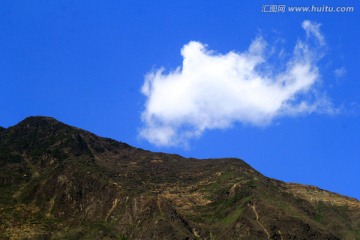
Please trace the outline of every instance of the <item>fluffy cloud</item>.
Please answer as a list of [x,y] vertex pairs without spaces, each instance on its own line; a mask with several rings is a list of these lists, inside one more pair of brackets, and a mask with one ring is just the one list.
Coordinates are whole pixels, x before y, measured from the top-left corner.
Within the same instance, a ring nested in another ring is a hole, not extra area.
[[221,54],[208,50],[207,46],[199,42],[191,41],[182,48],[181,53],[183,60],[182,66],[171,72],[166,72],[162,68],[151,72],[146,75],[141,91],[147,98],[142,116],[143,125],[139,135],[153,144],[160,146],[186,145],[189,139],[200,136],[207,129],[227,129],[237,122],[259,126],[267,126],[276,117],[326,110],[329,106],[327,100],[317,95],[316,86],[320,79],[317,63],[322,49],[326,42],[320,31],[320,24],[304,21],[302,26],[306,33],[306,40],[297,42],[291,55],[286,63],[273,60],[274,52],[270,57],[267,50],[267,44],[262,37],[256,38],[245,52],[230,52],[226,54]]

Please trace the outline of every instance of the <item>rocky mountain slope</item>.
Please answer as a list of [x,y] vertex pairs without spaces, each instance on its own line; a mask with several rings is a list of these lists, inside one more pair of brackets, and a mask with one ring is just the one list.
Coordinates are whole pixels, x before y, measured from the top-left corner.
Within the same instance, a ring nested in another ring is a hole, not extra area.
[[15,126],[5,129],[0,127],[0,239],[255,239],[360,239],[360,201],[310,186],[286,183],[265,177],[240,159],[211,159],[201,160],[185,158],[175,155],[145,151],[114,140],[99,137],[86,131],[66,125],[49,117],[29,117]]

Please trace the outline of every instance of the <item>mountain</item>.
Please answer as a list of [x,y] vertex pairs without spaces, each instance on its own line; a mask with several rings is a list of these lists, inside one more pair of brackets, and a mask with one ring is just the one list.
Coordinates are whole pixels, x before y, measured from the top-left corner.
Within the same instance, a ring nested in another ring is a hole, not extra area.
[[210,159],[200,160],[169,154],[146,151],[111,139],[99,137],[89,132],[69,126],[49,117],[29,117],[13,127],[0,128],[0,239],[255,239],[360,239],[360,204],[358,200],[310,186],[288,183],[265,177],[243,161],[238,159]]

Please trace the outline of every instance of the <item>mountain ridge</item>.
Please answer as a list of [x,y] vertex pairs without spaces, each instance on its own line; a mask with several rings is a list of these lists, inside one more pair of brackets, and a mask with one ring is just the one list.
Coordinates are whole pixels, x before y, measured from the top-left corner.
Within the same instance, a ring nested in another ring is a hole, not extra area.
[[217,239],[222,238],[235,239],[360,239],[360,204],[358,200],[320,189],[316,187],[284,182],[265,177],[242,160],[233,158],[199,160],[172,154],[150,152],[112,139],[99,137],[85,130],[69,126],[50,117],[36,116],[27,118],[16,125],[0,131],[0,189],[3,194],[0,198],[0,238],[7,239],[65,239]]

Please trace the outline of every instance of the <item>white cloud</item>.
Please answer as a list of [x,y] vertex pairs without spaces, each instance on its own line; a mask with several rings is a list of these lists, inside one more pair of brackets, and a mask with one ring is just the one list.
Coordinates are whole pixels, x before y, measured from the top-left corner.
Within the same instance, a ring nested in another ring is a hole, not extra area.
[[305,20],[302,24],[303,29],[305,30],[308,38],[312,37],[313,35],[318,40],[321,45],[324,45],[325,43],[325,39],[323,35],[321,34],[320,30],[321,24],[312,22],[308,20]]
[[[141,90],[147,99],[142,115],[143,127],[140,131],[140,136],[146,139],[153,144],[160,146],[167,146],[186,145],[191,138],[198,137],[207,129],[227,129],[237,122],[259,126],[267,126],[275,117],[294,115],[319,111],[326,111],[329,107],[328,101],[316,93],[316,83],[320,81],[319,71],[316,64],[319,58],[317,53],[325,43],[324,38],[320,31],[320,24],[304,21],[302,25],[307,35],[306,41],[297,41],[291,57],[286,63],[280,66],[270,61],[267,55],[267,44],[261,36],[252,41],[247,51],[241,52],[230,52],[226,54],[221,54],[208,50],[206,45],[192,40],[182,48],[181,53],[183,60],[182,66],[173,71],[167,73],[162,68],[147,74]],[[309,41],[315,39],[317,43],[310,46]]]
[[342,78],[347,74],[347,70],[343,67],[337,69],[335,69],[334,73],[336,78]]

